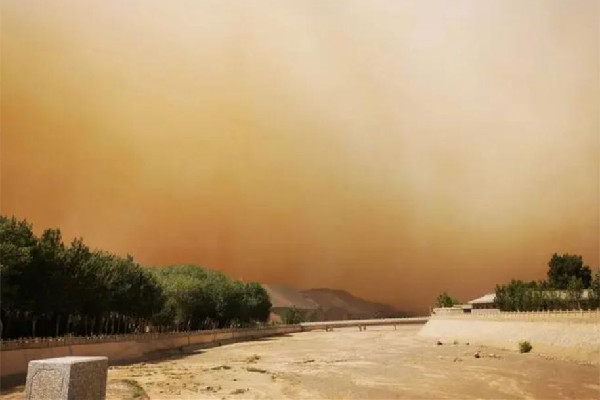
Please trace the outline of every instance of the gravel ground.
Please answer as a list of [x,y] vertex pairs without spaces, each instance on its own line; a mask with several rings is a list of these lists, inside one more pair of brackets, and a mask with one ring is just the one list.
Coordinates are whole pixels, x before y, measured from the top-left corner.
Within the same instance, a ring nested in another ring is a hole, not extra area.
[[[535,353],[521,354],[515,351],[450,342],[439,345],[434,340],[417,336],[420,326],[402,326],[396,330],[392,327],[374,327],[361,332],[356,328],[339,329],[332,332],[315,331],[234,344],[185,354],[179,354],[159,361],[110,368],[107,400],[142,399],[413,399],[600,399],[600,371],[597,365],[584,364],[552,358]],[[22,399],[22,388],[16,388],[10,393],[4,393],[0,399]]]

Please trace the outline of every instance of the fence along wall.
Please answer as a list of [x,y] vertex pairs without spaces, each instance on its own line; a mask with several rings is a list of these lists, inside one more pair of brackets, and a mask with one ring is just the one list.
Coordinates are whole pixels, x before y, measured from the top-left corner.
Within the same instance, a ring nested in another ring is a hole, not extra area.
[[420,331],[418,335],[446,341],[458,340],[462,342],[467,341],[473,344],[481,344],[516,350],[520,341],[529,341],[533,346],[533,352],[547,354],[574,360],[598,364],[600,355],[600,314],[596,311],[578,312],[522,312],[466,315],[443,315],[431,317]]
[[67,338],[61,341],[41,341],[24,343],[12,342],[3,343],[0,355],[0,377],[4,381],[10,383],[23,381],[30,360],[69,356],[107,356],[110,364],[139,360],[149,357],[154,353],[167,350],[199,345],[214,345],[220,343],[227,343],[289,333],[300,332],[302,328],[298,325],[288,325],[262,328],[234,329],[218,330],[171,334],[151,334],[129,335],[119,337],[89,338]]

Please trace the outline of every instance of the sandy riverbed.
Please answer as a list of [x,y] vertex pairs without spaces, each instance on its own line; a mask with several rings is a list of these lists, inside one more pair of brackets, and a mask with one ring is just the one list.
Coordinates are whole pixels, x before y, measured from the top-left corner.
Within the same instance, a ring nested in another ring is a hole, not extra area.
[[[534,352],[527,354],[460,343],[445,343],[439,347],[433,340],[416,336],[420,326],[403,326],[396,330],[392,327],[378,327],[359,332],[357,328],[340,329],[333,332],[316,331],[235,344],[184,354],[180,354],[158,361],[110,368],[107,400],[144,399],[347,399],[353,398],[386,399],[523,399],[598,399],[600,395],[600,371],[598,365],[589,365],[545,357]],[[4,400],[22,399],[22,387],[0,396]],[[473,357],[479,349],[482,358]]]

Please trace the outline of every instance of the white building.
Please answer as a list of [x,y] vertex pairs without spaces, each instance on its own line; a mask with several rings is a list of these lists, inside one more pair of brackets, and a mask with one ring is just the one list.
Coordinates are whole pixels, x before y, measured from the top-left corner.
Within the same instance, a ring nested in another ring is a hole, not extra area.
[[481,297],[475,299],[468,302],[468,304],[472,306],[472,309],[491,309],[496,308],[495,304],[495,300],[496,296],[495,293],[488,293]]

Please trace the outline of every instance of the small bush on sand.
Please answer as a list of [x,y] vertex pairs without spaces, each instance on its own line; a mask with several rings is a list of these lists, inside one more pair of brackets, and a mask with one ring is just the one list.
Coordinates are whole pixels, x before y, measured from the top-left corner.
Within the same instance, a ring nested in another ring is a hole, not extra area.
[[527,341],[521,341],[523,342],[519,342],[519,349],[520,353],[527,353],[531,351],[532,349],[532,345]]
[[127,386],[130,391],[131,391],[131,395],[133,399],[146,400],[150,399],[149,398],[145,391],[140,385],[137,381],[130,379],[124,379],[119,382]]

